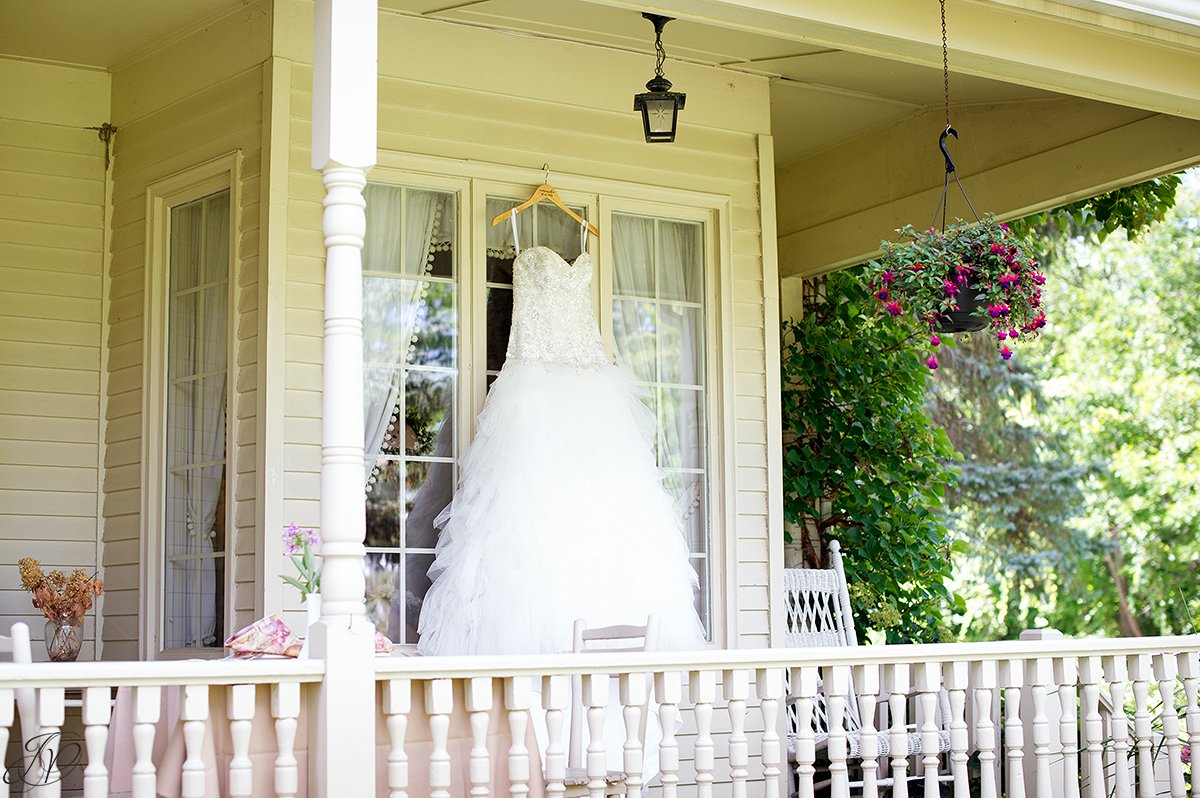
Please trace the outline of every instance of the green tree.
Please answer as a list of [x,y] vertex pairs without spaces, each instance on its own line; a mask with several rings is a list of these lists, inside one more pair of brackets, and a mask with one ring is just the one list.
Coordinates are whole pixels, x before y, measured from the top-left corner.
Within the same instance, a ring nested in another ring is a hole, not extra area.
[[931,424],[922,411],[927,369],[914,354],[914,346],[925,334],[915,320],[899,324],[878,314],[875,299],[859,268],[829,275],[824,286],[825,300],[812,303],[802,319],[783,324],[783,423],[786,437],[784,470],[785,518],[796,531],[807,567],[826,567],[825,545],[830,538],[840,539],[847,553],[846,564],[859,629],[885,630],[890,641],[936,641],[945,635],[943,620],[954,599],[945,584],[950,572],[950,545],[940,508],[944,489],[953,481],[953,451],[945,434]]

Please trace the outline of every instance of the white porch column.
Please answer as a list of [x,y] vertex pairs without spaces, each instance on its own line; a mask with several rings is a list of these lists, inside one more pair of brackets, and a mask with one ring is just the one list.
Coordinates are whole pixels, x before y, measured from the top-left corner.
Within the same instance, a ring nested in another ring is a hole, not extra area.
[[313,167],[322,172],[325,189],[323,227],[326,249],[322,419],[321,528],[323,569],[321,619],[310,632],[313,656],[325,659],[326,667],[310,734],[316,755],[310,758],[309,782],[317,798],[374,794],[375,781],[374,628],[364,615],[362,558],[364,554],[365,520],[363,461],[362,251],[365,222],[363,191],[367,171],[374,165],[376,144],[377,0],[316,0],[314,24],[313,125]]

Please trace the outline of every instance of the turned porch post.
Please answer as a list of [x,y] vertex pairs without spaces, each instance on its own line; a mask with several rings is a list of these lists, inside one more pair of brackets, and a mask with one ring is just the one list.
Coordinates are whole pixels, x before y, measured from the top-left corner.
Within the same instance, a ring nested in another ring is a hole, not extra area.
[[325,190],[323,230],[327,255],[325,275],[320,519],[323,567],[321,620],[310,630],[312,655],[326,660],[326,674],[320,686],[313,720],[309,780],[318,798],[373,794],[375,786],[375,699],[373,627],[364,614],[362,565],[365,531],[363,444],[362,251],[365,226],[363,188],[376,156],[377,4],[375,0],[315,0],[314,21],[312,165],[322,173]]

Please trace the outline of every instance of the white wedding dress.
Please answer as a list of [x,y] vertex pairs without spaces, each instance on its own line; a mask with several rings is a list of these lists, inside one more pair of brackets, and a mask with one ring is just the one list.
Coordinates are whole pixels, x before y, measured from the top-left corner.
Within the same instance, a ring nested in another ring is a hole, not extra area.
[[462,459],[459,489],[437,522],[442,526],[430,575],[432,582],[421,609],[418,650],[426,655],[555,653],[571,650],[573,621],[582,617],[589,626],[644,624],[650,612],[660,615],[660,648],[695,649],[704,646],[704,632],[694,607],[697,582],[682,534],[682,523],[665,488],[651,448],[657,421],[638,397],[632,375],[606,360],[591,302],[592,265],[585,251],[571,264],[549,248],[538,246],[518,252],[513,266],[514,306],[507,358],[479,417],[474,441]]

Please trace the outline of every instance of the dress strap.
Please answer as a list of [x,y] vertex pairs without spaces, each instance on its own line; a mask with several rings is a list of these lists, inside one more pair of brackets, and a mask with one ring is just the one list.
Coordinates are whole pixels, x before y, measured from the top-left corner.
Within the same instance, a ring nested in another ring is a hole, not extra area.
[[514,256],[520,253],[518,231],[516,217],[516,209],[515,205],[509,218],[512,226],[514,249],[515,251]]

